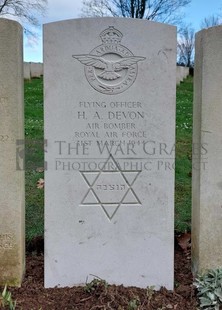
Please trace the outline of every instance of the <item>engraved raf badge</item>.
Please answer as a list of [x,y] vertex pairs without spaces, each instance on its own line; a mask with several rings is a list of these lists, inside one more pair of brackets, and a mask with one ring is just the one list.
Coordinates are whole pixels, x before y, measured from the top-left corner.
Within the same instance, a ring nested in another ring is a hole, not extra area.
[[108,27],[110,28],[104,30],[100,35],[102,42],[102,44],[92,50],[89,54],[79,55],[73,55],[72,57],[78,60],[85,65],[85,76],[90,85],[96,90],[104,94],[117,94],[123,92],[133,84],[137,76],[138,67],[137,63],[146,59],[145,57],[135,56],[133,54],[129,49],[122,45],[120,43],[123,36],[121,32],[112,26]]

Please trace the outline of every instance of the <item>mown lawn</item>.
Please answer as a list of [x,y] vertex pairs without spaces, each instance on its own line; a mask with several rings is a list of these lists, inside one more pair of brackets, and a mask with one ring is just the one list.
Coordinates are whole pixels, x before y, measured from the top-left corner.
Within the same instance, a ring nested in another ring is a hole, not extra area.
[[44,177],[44,172],[40,172],[44,166],[43,141],[44,137],[43,130],[43,79],[33,79],[33,80],[25,82],[25,142],[26,148],[25,158],[26,170],[25,174],[26,182],[26,239],[30,240],[36,236],[43,235],[44,229],[44,193],[43,189],[38,189],[36,184],[39,179]]
[[192,170],[192,124],[193,102],[193,80],[190,76],[181,85],[177,87],[176,119],[176,167],[175,176],[176,180],[175,185],[175,228],[177,232],[189,231],[191,227],[191,192]]
[[[43,79],[32,79],[34,80],[25,82],[25,125],[26,147],[26,236],[28,241],[37,236],[43,235],[44,229],[44,190],[37,188],[37,181],[45,176],[42,171],[44,166],[43,151],[44,147],[43,128]],[[191,176],[192,134],[192,107],[193,85],[192,78],[189,78],[177,88],[177,114],[176,121],[177,125],[176,130],[176,167],[175,220],[175,231],[182,232],[186,230],[190,231],[191,213]]]

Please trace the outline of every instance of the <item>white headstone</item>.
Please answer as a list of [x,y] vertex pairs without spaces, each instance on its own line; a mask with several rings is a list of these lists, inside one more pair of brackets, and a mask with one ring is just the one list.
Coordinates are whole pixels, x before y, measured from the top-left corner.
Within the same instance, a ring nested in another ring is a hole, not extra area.
[[193,155],[192,209],[192,261],[194,273],[206,271],[208,269],[222,267],[222,168],[222,72],[222,25],[198,32],[196,36],[194,88]]
[[174,225],[174,169],[176,62],[176,27],[137,19],[89,18],[50,23],[44,26],[44,70],[45,92],[45,137],[48,142],[46,157],[48,168],[45,175],[46,186],[45,191],[45,287],[82,285],[94,275],[104,279],[109,283],[146,287],[151,285],[173,289]]
[[180,66],[176,66],[176,84],[179,85],[180,85],[181,79],[181,77]]
[[25,214],[24,210],[25,206],[24,199],[24,171],[20,169],[20,161],[19,156],[20,144],[15,145],[18,140],[24,139],[24,133],[23,88],[23,60],[22,37],[23,32],[22,28],[17,22],[4,19],[0,19],[0,92],[0,286],[7,284],[16,286],[21,284],[24,271],[25,249],[24,220]]
[[187,78],[189,75],[189,67],[184,67],[184,78]]
[[31,63],[29,62],[24,62],[24,79],[26,80],[30,80],[31,78]]
[[184,78],[184,67],[183,66],[179,66],[180,74],[180,81],[183,82]]
[[30,65],[31,74],[31,78],[40,78],[43,74],[43,63],[37,63],[31,62]]

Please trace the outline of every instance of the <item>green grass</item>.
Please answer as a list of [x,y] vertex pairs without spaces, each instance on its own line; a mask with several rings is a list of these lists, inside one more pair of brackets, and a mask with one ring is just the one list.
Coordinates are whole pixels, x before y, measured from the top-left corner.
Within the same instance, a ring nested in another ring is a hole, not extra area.
[[[44,193],[43,189],[38,189],[36,184],[39,179],[44,177],[44,173],[37,172],[36,169],[44,166],[43,151],[43,83],[42,79],[32,79],[34,80],[25,82],[25,123],[26,145],[26,237],[28,241],[37,236],[43,235],[44,229]],[[176,132],[176,172],[175,215],[175,230],[179,232],[190,230],[191,212],[191,161],[192,125],[192,105],[193,87],[192,78],[189,78],[177,88],[177,116],[176,121],[177,125]]]
[[25,143],[26,147],[25,158],[26,170],[25,174],[26,182],[26,239],[30,240],[37,236],[43,235],[44,229],[44,193],[43,189],[38,189],[36,184],[39,179],[44,177],[44,173],[37,172],[39,168],[44,166],[43,141],[43,79],[33,79],[30,81],[26,81],[25,84]]
[[191,227],[191,185],[192,165],[191,161],[192,155],[192,123],[193,101],[193,81],[190,76],[185,82],[180,84],[177,88],[176,120],[176,171],[175,175],[176,179],[175,190],[175,227],[176,231],[181,232],[187,230],[189,231]]

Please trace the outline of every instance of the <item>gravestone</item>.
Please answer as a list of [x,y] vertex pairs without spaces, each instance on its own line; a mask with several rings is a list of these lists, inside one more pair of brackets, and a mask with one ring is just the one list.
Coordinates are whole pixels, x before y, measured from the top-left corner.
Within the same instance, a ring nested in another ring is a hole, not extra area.
[[31,62],[30,64],[31,78],[40,78],[43,74],[43,63],[37,63]]
[[176,27],[137,19],[89,18],[57,22],[44,25],[44,71],[45,93],[45,138],[47,142],[46,160],[48,168],[45,174],[45,287],[81,285],[96,276],[104,279],[109,283],[132,285],[143,287],[153,285],[158,289],[161,285],[173,290],[174,224],[174,172],[176,57]]
[[196,38],[196,47],[194,83],[193,148],[193,170],[192,174],[193,178],[192,185],[192,265],[194,273],[206,271],[208,269],[222,267],[222,186],[222,86],[222,39],[222,26],[218,26],[203,30],[197,33]]
[[181,77],[180,66],[176,66],[176,84],[179,85],[180,85],[181,79]]
[[24,79],[26,80],[30,80],[31,78],[31,71],[30,66],[31,68],[31,63],[29,62],[24,62],[23,67],[24,75]]
[[180,74],[180,82],[183,82],[184,78],[184,67],[183,66],[179,66]]
[[184,67],[184,78],[187,78],[189,75],[189,67]]
[[22,36],[23,32],[22,28],[17,22],[4,19],[0,19],[0,91],[0,185],[0,277],[0,285],[20,285],[23,277],[25,260],[24,211],[24,171],[19,170],[20,160],[16,155],[17,149],[16,145],[18,140],[24,139],[23,108],[23,63]]

